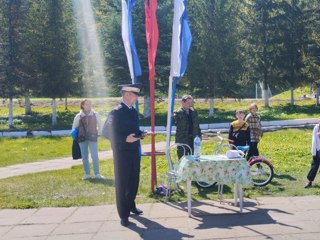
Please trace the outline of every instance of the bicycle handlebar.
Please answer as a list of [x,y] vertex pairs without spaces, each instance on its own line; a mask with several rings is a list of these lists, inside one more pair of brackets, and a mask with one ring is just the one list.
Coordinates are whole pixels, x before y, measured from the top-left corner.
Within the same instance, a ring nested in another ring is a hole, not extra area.
[[230,139],[227,139],[220,136],[220,131],[217,132],[217,137],[219,138],[220,142],[223,142],[225,140],[229,142],[230,143],[234,143],[234,140]]

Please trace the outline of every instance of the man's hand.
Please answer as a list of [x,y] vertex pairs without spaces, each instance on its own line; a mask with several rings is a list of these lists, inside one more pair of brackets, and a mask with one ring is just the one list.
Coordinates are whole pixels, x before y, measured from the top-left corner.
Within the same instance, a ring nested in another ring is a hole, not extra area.
[[133,133],[129,135],[128,135],[126,139],[126,142],[131,143],[132,143],[139,140],[141,138],[136,138],[134,133]]

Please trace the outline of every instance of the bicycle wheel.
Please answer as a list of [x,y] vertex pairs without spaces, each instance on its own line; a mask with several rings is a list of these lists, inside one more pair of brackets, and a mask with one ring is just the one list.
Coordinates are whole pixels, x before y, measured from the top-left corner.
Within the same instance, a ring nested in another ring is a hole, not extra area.
[[208,183],[204,182],[196,181],[195,183],[198,187],[205,188],[210,188],[216,185],[217,182]]
[[274,174],[273,167],[269,162],[265,161],[262,159],[259,159],[255,160],[250,163],[250,172],[251,180],[254,186],[264,186],[271,182],[272,179]]

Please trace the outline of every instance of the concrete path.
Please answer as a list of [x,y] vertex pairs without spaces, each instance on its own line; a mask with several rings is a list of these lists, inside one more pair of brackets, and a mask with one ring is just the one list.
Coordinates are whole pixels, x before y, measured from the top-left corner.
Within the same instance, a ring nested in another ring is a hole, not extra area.
[[315,240],[320,238],[320,197],[278,197],[276,198],[259,198],[255,200],[246,199],[244,205],[244,213],[240,214],[237,207],[232,206],[231,200],[226,200],[220,204],[215,201],[194,202],[192,211],[193,217],[187,218],[186,203],[177,204],[168,202],[144,204],[138,205],[145,213],[140,216],[132,215],[129,219],[130,223],[128,227],[123,227],[119,224],[119,220],[115,205],[109,205],[86,207],[54,208],[48,208],[17,210],[4,209],[0,210],[0,240],[16,240],[20,239],[33,240],[83,240],[114,240],[136,240],[141,239],[152,240],[207,239],[250,239],[254,240],[265,239],[311,239]]
[[[65,169],[70,168],[75,165],[81,165],[83,161],[79,160],[73,160],[72,157],[64,157],[66,158],[61,158],[49,160],[35,162],[23,164],[18,164],[0,168],[0,179],[27,174],[32,173],[47,171]],[[108,159],[112,158],[112,151],[104,151],[99,153],[99,159]],[[164,151],[166,146],[166,142],[159,142],[156,146],[156,151]],[[142,145],[143,152],[151,152],[151,143],[146,145]]]

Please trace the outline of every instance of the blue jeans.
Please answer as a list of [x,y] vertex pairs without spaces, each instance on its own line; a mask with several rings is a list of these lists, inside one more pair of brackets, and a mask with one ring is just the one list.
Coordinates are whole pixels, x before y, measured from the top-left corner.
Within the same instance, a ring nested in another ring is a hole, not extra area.
[[99,171],[99,166],[98,151],[97,142],[88,141],[84,141],[79,143],[81,152],[83,165],[85,174],[88,175],[90,175],[90,168],[88,154],[88,148],[90,148],[91,158],[92,158],[94,174],[96,175],[100,174]]

